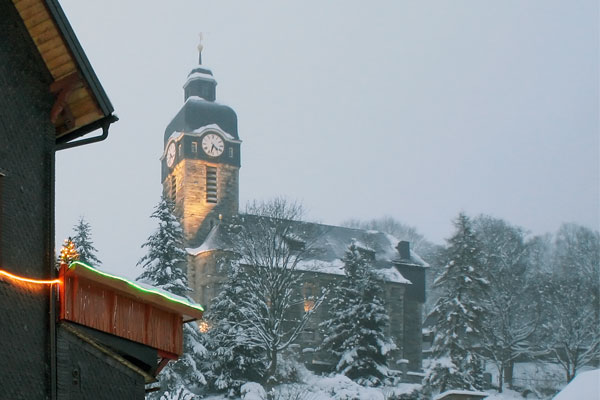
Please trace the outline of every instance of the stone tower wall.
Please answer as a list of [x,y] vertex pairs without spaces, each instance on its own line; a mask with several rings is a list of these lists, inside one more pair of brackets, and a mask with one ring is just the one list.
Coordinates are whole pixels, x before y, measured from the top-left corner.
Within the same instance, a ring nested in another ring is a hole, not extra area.
[[[203,160],[193,160],[185,159],[178,163],[163,183],[163,189],[166,193],[170,193],[171,175],[176,177],[176,195],[175,199],[176,211],[182,222],[186,247],[196,247],[200,245],[207,235],[211,228],[219,222],[219,214],[225,219],[238,213],[239,203],[239,167],[225,164],[210,163]],[[211,203],[206,201],[206,176],[207,166],[217,168],[217,203]]]

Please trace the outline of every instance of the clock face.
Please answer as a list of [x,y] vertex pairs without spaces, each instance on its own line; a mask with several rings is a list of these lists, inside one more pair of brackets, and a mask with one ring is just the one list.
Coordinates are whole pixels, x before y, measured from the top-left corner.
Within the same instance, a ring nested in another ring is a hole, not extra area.
[[220,156],[224,150],[224,143],[222,138],[218,135],[214,133],[208,133],[203,137],[202,142],[202,148],[207,155],[214,157]]
[[175,148],[175,144],[173,141],[169,146],[167,150],[166,159],[167,165],[168,167],[172,167],[175,159],[176,150]]

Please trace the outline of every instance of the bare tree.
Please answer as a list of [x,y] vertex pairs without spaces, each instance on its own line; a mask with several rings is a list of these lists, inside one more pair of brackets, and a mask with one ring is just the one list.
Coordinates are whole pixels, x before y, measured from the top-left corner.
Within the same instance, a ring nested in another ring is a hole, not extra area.
[[533,296],[529,296],[529,292],[534,289],[526,279],[529,259],[529,247],[525,240],[525,233],[521,228],[510,225],[503,220],[483,215],[475,219],[474,228],[482,247],[482,259],[486,278],[490,283],[486,298],[486,309],[482,331],[481,346],[482,354],[496,365],[499,373],[499,392],[503,391],[504,380],[511,386],[514,361],[521,356],[534,353],[531,340],[539,324],[536,302],[530,301]]
[[280,198],[269,201],[251,203],[246,208],[246,214],[239,216],[239,223],[233,223],[230,229],[235,230],[233,249],[239,256],[240,269],[238,277],[243,288],[238,299],[241,308],[241,313],[251,326],[263,348],[268,362],[264,377],[265,383],[270,384],[274,382],[279,354],[294,342],[324,298],[324,293],[314,298],[314,306],[296,318],[289,317],[301,308],[302,300],[299,290],[302,280],[302,275],[297,269],[298,264],[309,254],[317,238],[313,229],[314,225],[300,222],[303,212],[301,205]]
[[548,355],[563,368],[567,382],[571,381],[581,367],[600,358],[600,334],[590,300],[585,288],[587,283],[576,276],[559,278],[555,277],[547,279],[543,293],[548,315],[547,320],[543,327],[544,338],[542,342]]
[[600,326],[600,233],[579,225],[571,223],[566,223],[561,225],[556,235],[555,243],[554,264],[554,272],[563,278],[568,277],[578,276],[584,284],[581,289],[586,291],[593,307],[596,326]]
[[418,254],[427,256],[430,253],[435,250],[435,245],[427,240],[423,235],[418,232],[416,228],[405,224],[389,216],[385,216],[385,217],[363,221],[355,219],[351,219],[343,222],[342,225],[343,226],[368,230],[375,230],[387,233],[401,240],[409,241],[412,247]]

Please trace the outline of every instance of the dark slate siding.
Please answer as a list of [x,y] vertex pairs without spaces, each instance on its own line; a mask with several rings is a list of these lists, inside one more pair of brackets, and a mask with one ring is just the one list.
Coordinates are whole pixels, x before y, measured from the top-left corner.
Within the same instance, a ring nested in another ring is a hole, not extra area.
[[[10,0],[0,0],[0,114],[0,171],[7,176],[2,178],[3,192],[0,207],[2,225],[0,229],[0,267],[18,274],[39,278],[49,278],[53,255],[53,206],[52,202],[54,159],[53,149],[54,129],[49,120],[49,113],[53,100],[48,88],[51,78],[13,5]],[[0,397],[8,399],[45,399],[49,397],[49,291],[47,287],[22,286],[0,279],[0,335],[2,346],[0,350]]]
[[123,365],[64,329],[58,329],[57,341],[58,345],[58,362],[61,367],[58,371],[58,400],[118,400],[143,399],[145,394],[144,378],[130,369]]
[[407,298],[404,303],[404,329],[403,352],[403,357],[409,361],[408,368],[409,371],[422,371],[422,311],[423,303]]

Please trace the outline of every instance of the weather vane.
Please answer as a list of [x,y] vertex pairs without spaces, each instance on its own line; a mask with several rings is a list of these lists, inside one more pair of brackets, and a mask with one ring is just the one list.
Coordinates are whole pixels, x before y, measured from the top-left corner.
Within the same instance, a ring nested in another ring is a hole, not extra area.
[[202,43],[203,37],[203,32],[199,33],[199,43],[197,47],[199,55],[199,63],[201,66],[202,62],[202,53],[203,47]]

